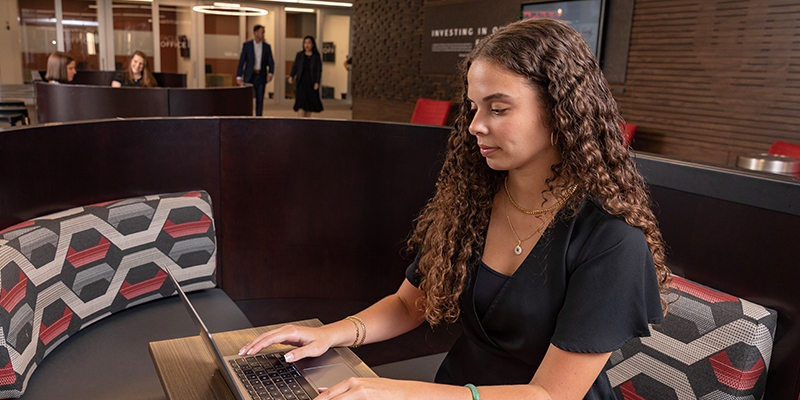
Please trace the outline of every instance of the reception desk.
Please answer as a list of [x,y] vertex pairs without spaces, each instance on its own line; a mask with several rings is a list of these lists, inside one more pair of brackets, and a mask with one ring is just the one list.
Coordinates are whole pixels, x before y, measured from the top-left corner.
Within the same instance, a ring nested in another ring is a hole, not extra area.
[[[446,146],[447,128],[418,125],[312,119],[234,118],[157,118],[140,120],[111,120],[9,129],[0,133],[0,229],[44,214],[80,205],[147,194],[206,189],[212,198],[218,238],[218,283],[233,300],[284,298],[373,302],[396,290],[412,257],[403,250],[415,217],[432,194]],[[797,233],[800,229],[800,180],[779,176],[680,161],[640,153],[636,155],[638,166],[649,184],[668,251],[667,262],[678,275],[777,310],[778,322],[765,399],[797,400],[800,390],[800,297],[795,287],[800,280]]]
[[99,86],[35,83],[36,111],[38,123],[80,121],[113,118],[161,117],[174,116],[250,116],[253,112],[253,92],[250,86],[196,89],[182,88],[142,88]]

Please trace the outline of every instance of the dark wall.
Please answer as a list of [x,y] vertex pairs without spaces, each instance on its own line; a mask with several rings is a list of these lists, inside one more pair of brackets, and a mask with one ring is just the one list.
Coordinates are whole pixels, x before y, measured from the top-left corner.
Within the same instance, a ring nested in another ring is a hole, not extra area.
[[31,127],[0,132],[0,230],[35,217],[78,206],[134,196],[199,189],[208,190],[213,202],[218,242],[218,283],[235,300],[292,297],[325,298],[373,302],[397,290],[410,260],[404,249],[414,218],[433,193],[448,130],[444,128],[414,125],[390,125],[367,122],[253,118],[172,118],[164,119],[98,121]]
[[[765,152],[774,140],[800,142],[800,89],[800,70],[794,61],[800,56],[800,47],[795,39],[800,33],[800,26],[796,22],[800,4],[789,0],[697,0],[674,2],[658,0],[608,0],[602,64],[624,117],[638,128],[633,147],[640,150],[699,161],[734,166],[738,155],[755,152]],[[354,3],[353,28],[353,119],[409,122],[416,98],[457,99],[460,89],[455,75],[421,74],[422,41],[425,5],[464,2],[459,0],[361,0]],[[529,0],[498,0],[490,3],[495,7],[517,7]]]

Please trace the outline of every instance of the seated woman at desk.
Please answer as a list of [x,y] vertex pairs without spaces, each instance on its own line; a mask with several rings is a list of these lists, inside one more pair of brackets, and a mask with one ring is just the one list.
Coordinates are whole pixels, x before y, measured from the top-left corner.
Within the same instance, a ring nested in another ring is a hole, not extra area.
[[129,60],[127,69],[123,72],[117,74],[111,84],[112,87],[154,87],[158,86],[157,82],[150,70],[145,54],[140,51],[135,51]]
[[74,58],[68,54],[63,52],[54,52],[48,56],[46,75],[45,78],[46,82],[58,84],[71,82],[77,73],[76,66],[76,62]]
[[316,356],[333,346],[353,346],[389,339],[413,329],[425,319],[433,325],[460,319],[464,332],[442,362],[434,383],[385,379],[351,378],[325,390],[318,399],[388,399],[392,398],[447,399],[615,399],[604,368],[609,356],[631,338],[650,335],[649,325],[663,321],[662,293],[671,278],[664,260],[664,246],[645,186],[619,130],[622,118],[596,60],[579,33],[561,22],[541,18],[515,22],[480,41],[462,64],[463,100],[434,196],[417,219],[409,244],[417,255],[398,291],[352,317],[317,328],[287,326],[265,333],[243,347],[239,354],[252,354],[274,342],[300,346],[284,356],[291,361]]

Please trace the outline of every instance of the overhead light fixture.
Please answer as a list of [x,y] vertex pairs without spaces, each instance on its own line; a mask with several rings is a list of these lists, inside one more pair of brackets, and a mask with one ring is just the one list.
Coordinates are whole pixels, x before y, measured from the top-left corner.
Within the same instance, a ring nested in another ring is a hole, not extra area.
[[270,2],[290,3],[299,4],[317,5],[324,6],[347,7],[352,7],[352,3],[350,2],[331,1],[311,0],[265,0],[263,1]]
[[285,7],[285,11],[290,12],[309,13],[315,13],[315,9],[305,8],[289,7]]
[[211,5],[202,5],[194,6],[192,9],[197,12],[209,14],[235,16],[256,16],[267,15],[268,11],[263,9],[252,7],[242,7],[240,4],[216,2]]
[[300,5],[301,4],[320,5],[332,6],[343,7],[352,7],[352,3],[342,2],[328,1],[306,0],[299,0]]

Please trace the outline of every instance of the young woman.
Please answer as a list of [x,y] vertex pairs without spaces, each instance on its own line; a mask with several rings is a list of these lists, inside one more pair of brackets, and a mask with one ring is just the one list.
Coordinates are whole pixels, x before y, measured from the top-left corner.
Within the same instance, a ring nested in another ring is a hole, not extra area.
[[77,72],[76,67],[76,62],[74,58],[68,54],[63,52],[54,52],[48,56],[46,75],[45,78],[49,83],[68,83],[72,81]]
[[125,86],[142,87],[154,87],[158,86],[157,82],[150,70],[145,54],[140,51],[135,51],[129,60],[128,67],[124,73],[117,74],[111,84],[112,87],[121,87]]
[[310,117],[312,112],[320,112],[324,109],[319,94],[322,66],[321,58],[316,46],[315,39],[311,36],[306,36],[303,41],[303,50],[297,53],[288,80],[289,85],[296,81],[294,112],[295,110],[300,117]]
[[464,332],[441,364],[434,383],[351,378],[328,389],[317,399],[362,399],[416,398],[457,399],[615,399],[603,368],[611,353],[633,337],[649,336],[649,325],[663,321],[661,293],[671,277],[664,261],[664,247],[643,181],[624,142],[620,126],[622,119],[597,63],[579,33],[558,21],[530,19],[513,23],[482,40],[463,63],[464,92],[461,113],[449,140],[449,150],[437,184],[437,192],[418,218],[409,246],[418,253],[398,291],[353,317],[317,328],[288,326],[263,334],[244,347],[240,354],[251,354],[276,342],[300,346],[285,355],[292,361],[321,354],[330,347],[376,342],[407,332],[426,320],[432,324],[460,319]]

